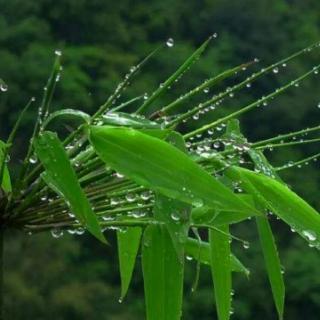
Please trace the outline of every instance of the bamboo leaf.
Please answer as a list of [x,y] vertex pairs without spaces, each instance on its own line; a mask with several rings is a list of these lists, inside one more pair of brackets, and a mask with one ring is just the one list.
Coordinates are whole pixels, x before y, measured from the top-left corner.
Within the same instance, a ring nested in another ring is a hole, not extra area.
[[186,154],[166,142],[142,133],[136,130],[130,128],[110,127],[106,126],[102,127],[91,126],[90,129],[90,141],[100,158],[113,168],[140,184],[164,195],[196,206],[206,205],[237,212],[256,211],[251,207],[240,199],[235,196],[231,190],[226,187],[189,158]]
[[128,290],[131,281],[132,275],[134,269],[137,253],[139,248],[142,231],[140,227],[130,227],[125,230],[118,230],[117,232],[118,250],[120,270],[121,282],[121,301],[124,298]]
[[[188,238],[186,243],[185,246],[185,251],[186,255],[190,256],[195,259],[200,261],[203,265],[211,266],[211,251],[209,243],[207,242],[202,241],[200,242],[196,239]],[[231,261],[231,270],[234,272],[241,272],[245,274],[247,276],[249,276],[250,272],[240,261],[239,259],[232,254],[231,255],[230,257]]]
[[262,249],[270,283],[275,303],[278,313],[279,319],[283,319],[283,315],[285,292],[285,288],[283,278],[281,271],[281,267],[280,260],[278,254],[276,245],[270,225],[266,217],[257,217],[256,221],[258,229],[260,241]]
[[242,186],[246,191],[254,194],[256,198],[255,199],[262,207],[266,207],[277,215],[293,229],[297,231],[300,235],[308,241],[310,245],[320,249],[320,216],[318,212],[285,185],[274,179],[266,176],[262,174],[256,173],[246,169],[237,167],[233,167],[227,170],[228,174],[238,181],[242,181]]
[[[203,206],[198,208],[194,208],[192,211],[192,224],[211,226],[221,226],[221,225],[237,223],[241,221],[245,220],[252,216],[261,215],[257,212],[248,211],[244,212],[223,211],[223,210],[219,211],[213,208],[207,206]],[[236,196],[243,201],[249,203],[247,204],[254,207],[254,202],[252,196],[247,194],[241,194]]]
[[119,112],[108,112],[100,118],[98,119],[105,125],[122,126],[134,128],[159,129],[160,125],[157,123],[153,121],[151,121],[141,116],[134,114],[130,114]]
[[178,258],[182,262],[184,258],[184,245],[187,239],[190,221],[191,206],[183,202],[177,201],[158,194],[155,200],[154,212],[155,218],[159,221],[164,223],[169,233],[172,240],[172,243],[177,253]]
[[87,198],[84,192],[81,188],[77,178],[62,144],[55,133],[47,131],[39,135],[34,142],[35,151],[46,171],[43,176],[46,183],[56,192],[63,197],[65,201],[69,204],[70,208],[80,222],[82,224],[98,239],[104,243],[107,243],[103,235],[97,218],[93,211]]
[[143,239],[142,256],[142,261],[144,282],[146,305],[147,320],[177,320],[181,318],[181,314],[183,293],[183,280],[184,262],[179,261],[176,251],[173,245],[172,240],[167,230],[164,226],[156,225],[150,225],[145,230]]
[[230,318],[231,304],[231,299],[232,297],[231,292],[232,288],[231,265],[231,260],[230,256],[231,252],[230,247],[229,227],[230,226],[226,225],[220,228],[225,233],[222,233],[216,230],[209,230],[209,240],[211,252],[211,268],[214,285],[215,298],[218,317],[219,320],[227,320]]
[[1,186],[1,187],[5,193],[10,193],[12,190],[11,181],[9,172],[8,168],[6,164],[6,159],[5,159],[7,151],[6,153],[6,151],[8,147],[7,144],[0,140],[0,165],[2,169]]
[[[256,222],[258,230],[260,242],[262,249],[269,280],[271,287],[274,301],[279,315],[279,319],[283,318],[284,301],[285,293],[285,287],[283,277],[281,271],[281,266],[275,240],[273,236],[272,230],[268,220],[265,216],[256,217]],[[281,178],[277,174],[273,167],[269,163],[262,151],[260,151],[250,148],[248,153],[255,166],[255,169],[270,177],[275,178],[277,181],[282,182]],[[229,133],[236,141],[245,142],[246,140],[240,131],[239,121],[234,119],[228,122]],[[260,194],[258,198],[262,198]],[[261,208],[261,203],[259,207]]]
[[89,123],[90,119],[90,116],[86,113],[82,111],[73,109],[61,109],[63,110],[59,110],[52,113],[47,117],[43,124],[43,128],[47,127],[48,124],[54,119],[61,116],[66,117],[66,116],[69,117],[82,119],[85,123]]

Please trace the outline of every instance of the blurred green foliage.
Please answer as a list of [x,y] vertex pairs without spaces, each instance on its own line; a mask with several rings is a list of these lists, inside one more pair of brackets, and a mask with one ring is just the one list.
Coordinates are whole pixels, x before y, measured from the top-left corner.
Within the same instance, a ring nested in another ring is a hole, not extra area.
[[[320,2],[316,0],[305,1],[291,0],[194,0],[186,2],[181,0],[120,1],[82,0],[32,1],[12,0],[8,1],[0,0],[0,76],[8,85],[8,91],[0,95],[1,136],[5,137],[28,99],[33,95],[39,101],[51,67],[55,48],[63,51],[63,71],[53,103],[53,109],[75,107],[90,112],[103,103],[130,67],[171,37],[176,40],[173,48],[163,48],[144,68],[121,100],[151,92],[207,37],[216,32],[220,35],[211,45],[204,56],[168,93],[160,102],[163,103],[220,71],[258,57],[260,61],[259,68],[282,58],[320,39]],[[128,298],[121,305],[117,302],[120,293],[116,247],[104,247],[90,237],[66,237],[57,240],[46,234],[32,236],[9,233],[6,240],[5,290],[6,318],[11,320],[28,319],[122,319],[131,320],[144,318],[143,288],[139,261]],[[304,319],[317,320],[320,308],[319,253],[308,247],[278,221],[273,221],[273,228],[279,243],[287,287],[286,318],[292,320]],[[319,117],[319,79],[316,75],[276,100],[267,107],[242,118],[244,130],[252,140],[317,124]],[[252,271],[250,281],[240,275],[235,276],[235,319],[275,319],[276,315],[259,248],[255,245],[257,236],[249,222],[235,228],[234,233],[246,234],[251,243],[250,249],[234,248]],[[256,83],[244,94],[237,96],[210,117],[216,117],[261,96],[318,63],[320,54],[318,50]],[[209,270],[203,269],[199,289],[193,296],[190,292],[195,266],[191,261],[188,267],[184,319],[214,319],[213,296]],[[320,174],[316,163],[295,172],[286,172],[283,176],[296,190],[318,209]],[[279,164],[316,152],[313,144],[302,149],[289,148],[277,153],[269,152],[268,157]],[[27,116],[15,147],[16,156],[21,157],[36,116],[36,107]]]

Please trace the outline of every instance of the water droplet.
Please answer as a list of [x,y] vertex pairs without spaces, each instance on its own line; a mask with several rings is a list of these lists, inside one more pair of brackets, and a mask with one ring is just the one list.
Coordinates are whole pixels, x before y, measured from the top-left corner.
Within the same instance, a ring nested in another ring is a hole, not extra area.
[[136,195],[132,193],[127,193],[125,197],[128,202],[134,202],[136,198]]
[[143,95],[143,99],[146,100],[148,99],[148,93],[146,93]]
[[302,234],[310,241],[315,241],[317,239],[316,235],[313,231],[309,230],[305,230],[301,232],[303,233]]
[[142,200],[146,201],[150,199],[151,195],[152,194],[148,191],[146,191],[142,193],[141,194],[140,196]]
[[167,47],[173,47],[174,46],[174,42],[173,38],[168,38],[170,39],[167,39],[166,43]]
[[244,241],[243,244],[243,248],[247,250],[248,249],[250,248],[250,243],[248,241]]
[[278,67],[274,67],[276,68],[273,68],[272,72],[273,70],[273,73],[277,74],[279,72],[279,68]]
[[0,85],[0,89],[2,92],[6,92],[8,90],[8,86],[4,83],[1,83]]
[[55,228],[51,230],[51,235],[55,238],[59,238],[63,236],[63,230],[62,230],[58,228]]
[[62,51],[58,49],[56,49],[54,53],[56,54],[54,55],[61,56],[62,55]]
[[179,212],[173,212],[172,214],[171,212],[171,217],[173,221],[177,222],[181,219],[180,218]]
[[75,234],[79,235],[83,235],[85,231],[85,229],[81,227],[80,227],[75,230]]
[[191,261],[194,259],[192,257],[187,255],[186,258],[186,260]]
[[37,157],[34,155],[33,155],[29,158],[29,162],[32,164],[38,163],[37,162]]
[[320,110],[320,101],[317,105],[317,106]]
[[209,88],[206,88],[202,91],[205,93],[209,93]]

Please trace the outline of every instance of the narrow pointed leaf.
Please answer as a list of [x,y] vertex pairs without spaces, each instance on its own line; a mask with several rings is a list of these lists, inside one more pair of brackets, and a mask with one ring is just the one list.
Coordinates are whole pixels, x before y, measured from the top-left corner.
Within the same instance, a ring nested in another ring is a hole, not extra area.
[[121,282],[121,300],[124,298],[128,290],[131,280],[136,260],[137,253],[140,246],[140,242],[142,231],[140,227],[133,227],[127,229],[124,231],[121,230],[117,231],[118,250],[120,270]]
[[[188,238],[186,243],[185,246],[185,251],[186,255],[190,256],[196,260],[199,260],[202,264],[206,265],[211,266],[211,249],[209,243],[207,242],[202,241],[200,242],[196,239]],[[249,276],[250,272],[240,261],[237,257],[232,254],[231,255],[230,257],[231,261],[231,270],[234,272],[241,272],[245,274],[247,276]]]
[[262,249],[270,283],[275,303],[278,313],[279,319],[283,319],[284,300],[285,294],[285,288],[283,278],[281,271],[281,267],[280,260],[278,254],[276,245],[270,225],[266,217],[257,217],[256,221],[258,229],[260,241]]
[[164,195],[197,206],[207,205],[212,207],[227,208],[236,212],[251,211],[256,210],[235,196],[233,192],[218,181],[193,161],[184,153],[166,142],[142,133],[136,130],[130,128],[110,127],[106,126],[100,127],[91,126],[90,129],[90,141],[100,158],[110,166],[138,183]]
[[70,206],[70,208],[80,222],[82,224],[98,239],[104,243],[107,243],[103,235],[97,218],[93,211],[87,198],[84,192],[81,188],[76,175],[62,144],[55,133],[49,132],[47,131],[42,133],[34,142],[35,151],[45,169],[44,178],[48,185],[64,198],[64,199]]
[[146,305],[147,320],[179,320],[181,315],[183,292],[183,280],[184,264],[179,261],[176,251],[172,243],[172,240],[167,230],[164,226],[156,225],[150,225],[145,230],[143,239],[142,256],[142,261],[144,282]]
[[209,230],[209,240],[211,252],[211,268],[214,285],[214,289],[216,305],[217,312],[219,320],[226,320],[230,319],[231,303],[232,296],[231,292],[232,288],[231,265],[231,260],[230,256],[231,252],[230,247],[230,238],[228,235],[230,226],[226,225],[220,229],[225,233],[222,233],[216,230]]
[[11,181],[9,172],[8,168],[6,164],[6,158],[5,160],[7,144],[0,140],[0,165],[2,169],[1,186],[1,187],[4,191],[4,192],[8,193],[12,191]]
[[294,229],[313,246],[320,249],[320,214],[300,197],[285,185],[274,179],[266,176],[262,174],[256,173],[246,169],[237,167],[228,168],[228,174],[231,174],[236,181],[242,181],[242,187],[256,196],[256,200],[262,207],[266,207],[277,215],[291,227]]
[[[285,287],[281,269],[281,265],[275,240],[268,220],[266,216],[259,217],[256,217],[256,222],[258,230],[260,242],[268,275],[276,308],[280,319],[283,319],[285,292]],[[282,183],[282,181],[274,169],[269,163],[262,151],[258,151],[250,148],[249,154],[255,166],[255,168],[264,174],[273,178]]]

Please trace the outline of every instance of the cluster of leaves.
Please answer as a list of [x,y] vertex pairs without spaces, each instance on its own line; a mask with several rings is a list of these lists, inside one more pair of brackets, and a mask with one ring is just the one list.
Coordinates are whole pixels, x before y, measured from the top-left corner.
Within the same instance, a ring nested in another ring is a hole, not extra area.
[[[281,320],[284,307],[284,286],[278,254],[268,218],[271,213],[276,215],[306,240],[310,245],[320,249],[320,215],[281,180],[277,173],[318,158],[319,154],[276,168],[271,166],[262,151],[267,148],[275,148],[317,142],[318,137],[296,140],[296,137],[319,132],[318,126],[251,143],[242,135],[237,118],[242,114],[261,106],[319,70],[318,66],[270,93],[230,114],[189,132],[183,132],[183,124],[213,110],[225,100],[263,75],[318,47],[317,43],[259,71],[190,109],[181,111],[182,106],[200,93],[249,68],[255,61],[232,68],[210,79],[158,110],[154,110],[153,105],[190,67],[200,56],[207,46],[211,38],[202,45],[166,80],[148,97],[136,97],[119,105],[118,99],[141,68],[157,50],[130,71],[105,103],[91,116],[79,110],[69,108],[50,113],[50,105],[56,85],[60,78],[60,67],[61,52],[57,51],[52,73],[48,81],[29,148],[21,169],[20,175],[12,189],[6,161],[15,135],[25,111],[33,104],[32,100],[27,104],[6,143],[1,143],[1,185],[5,196],[1,200],[3,226],[34,232],[51,230],[53,236],[59,237],[65,229],[72,233],[81,234],[86,230],[103,243],[108,243],[103,232],[111,228],[117,232],[122,291],[121,300],[125,297],[129,286],[137,254],[141,246],[147,319],[179,319],[181,315],[185,257],[191,257],[198,261],[194,290],[196,289],[201,264],[211,266],[217,313],[220,320],[229,319],[232,309],[232,272],[250,273],[232,253],[231,246],[232,240],[246,242],[232,235],[230,225],[255,218],[276,308]],[[48,127],[59,116],[82,120],[62,142]],[[129,106],[137,106],[134,113],[122,112]]]

